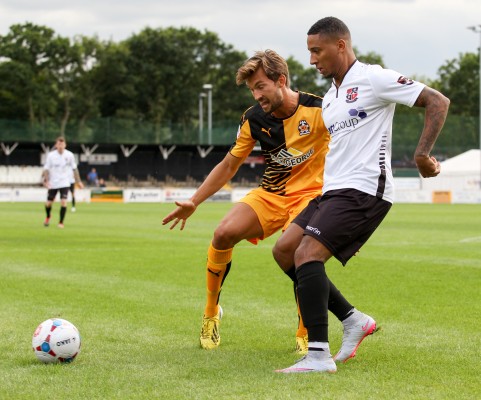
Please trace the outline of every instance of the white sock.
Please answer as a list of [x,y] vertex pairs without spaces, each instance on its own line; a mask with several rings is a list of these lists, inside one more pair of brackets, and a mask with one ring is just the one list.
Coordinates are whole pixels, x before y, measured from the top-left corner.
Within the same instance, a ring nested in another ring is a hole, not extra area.
[[329,344],[328,342],[313,342],[309,341],[308,344],[308,350],[309,354],[315,356],[319,358],[330,357],[330,353]]
[[355,308],[354,308],[350,311],[352,311],[352,315],[351,315],[343,321],[342,321],[343,323],[348,325],[354,323],[355,323],[362,318],[364,314]]

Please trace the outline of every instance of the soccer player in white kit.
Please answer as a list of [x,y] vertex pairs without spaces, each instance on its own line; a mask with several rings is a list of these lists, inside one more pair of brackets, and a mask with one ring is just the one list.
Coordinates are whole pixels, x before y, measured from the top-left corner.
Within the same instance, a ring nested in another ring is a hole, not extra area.
[[60,193],[61,206],[60,211],[60,215],[58,227],[64,229],[64,219],[66,214],[68,193],[71,185],[71,178],[72,172],[79,187],[83,188],[75,159],[73,153],[66,149],[66,140],[62,137],[56,138],[55,150],[51,151],[47,156],[42,175],[44,186],[48,188],[47,200],[45,206],[46,214],[46,218],[43,226],[48,227],[50,223],[51,211],[52,205],[58,192]]
[[373,318],[353,308],[342,321],[344,332],[341,348],[335,356],[331,357],[328,340],[328,309],[329,285],[324,264],[332,255],[345,265],[369,238],[388,212],[393,202],[393,178],[391,168],[391,148],[392,122],[396,103],[425,108],[425,123],[414,156],[417,167],[423,177],[434,177],[440,173],[440,164],[430,153],[445,121],[449,106],[449,99],[433,89],[405,77],[400,73],[374,65],[366,65],[357,60],[352,48],[350,33],[346,25],[337,18],[327,17],[316,22],[308,32],[307,43],[311,62],[324,77],[333,79],[332,85],[323,100],[323,118],[330,134],[330,142],[325,164],[323,195],[316,198],[297,217],[279,240],[285,240],[293,235],[299,237],[299,245],[295,251],[294,258],[298,283],[298,295],[301,314],[308,332],[308,354],[292,366],[278,371],[286,373],[309,372],[336,372],[336,362],[344,362],[354,356],[361,341],[376,328],[376,323]]

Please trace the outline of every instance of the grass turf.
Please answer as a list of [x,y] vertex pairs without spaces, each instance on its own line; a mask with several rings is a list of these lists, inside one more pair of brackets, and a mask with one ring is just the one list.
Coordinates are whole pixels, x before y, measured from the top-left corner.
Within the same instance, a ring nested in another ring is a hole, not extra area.
[[[0,245],[0,341],[0,398],[17,399],[315,399],[481,399],[479,379],[481,347],[481,205],[396,205],[374,235],[346,268],[333,259],[327,263],[327,272],[336,285],[356,307],[374,316],[383,329],[363,342],[356,358],[338,367],[338,374],[275,374],[273,370],[291,365],[299,357],[293,352],[296,314],[290,280],[275,266],[270,251],[277,236],[266,240],[256,247],[246,242],[239,243],[234,252],[233,267],[225,283],[221,300],[225,313],[221,326],[222,345],[212,352],[199,349],[198,340],[205,297],[205,262],[207,247],[216,225],[231,205],[209,203],[201,206],[182,232],[161,226],[161,220],[174,206],[170,204],[78,204],[76,214],[68,212],[63,230],[56,228],[59,204],[55,203],[50,228],[43,228],[44,210],[40,203],[0,203],[1,222]],[[83,340],[81,353],[71,365],[44,365],[37,361],[31,349],[31,337],[36,326],[49,317],[60,317],[72,321],[79,329]],[[333,354],[340,347],[342,325],[330,314],[330,343]]]

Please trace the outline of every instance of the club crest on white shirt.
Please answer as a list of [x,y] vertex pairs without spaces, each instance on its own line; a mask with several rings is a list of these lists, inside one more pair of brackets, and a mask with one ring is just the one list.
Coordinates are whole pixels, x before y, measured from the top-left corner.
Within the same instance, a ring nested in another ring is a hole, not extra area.
[[346,94],[346,103],[352,103],[358,100],[358,87],[354,87],[352,88],[347,89]]
[[400,76],[397,82],[404,85],[409,85],[413,84],[414,81],[411,79],[404,76]]

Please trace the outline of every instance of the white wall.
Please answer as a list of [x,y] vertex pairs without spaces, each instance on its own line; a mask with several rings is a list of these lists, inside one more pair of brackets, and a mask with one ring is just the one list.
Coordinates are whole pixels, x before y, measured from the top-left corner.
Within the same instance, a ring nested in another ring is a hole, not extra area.
[[[397,203],[426,203],[439,202],[462,203],[472,203],[481,204],[481,190],[465,190],[459,189],[433,190],[420,188],[420,183],[418,178],[398,178],[396,181],[396,189],[394,195],[394,201]],[[146,203],[159,202],[171,203],[178,200],[180,201],[189,199],[197,188],[127,188],[123,190],[123,202],[127,203],[140,202]],[[45,202],[47,195],[47,189],[43,188],[13,187],[0,188],[0,202]],[[251,188],[236,188],[230,191],[223,189],[209,199],[209,201],[228,201],[237,202],[251,190]],[[76,189],[76,202],[90,202],[91,198],[91,193],[90,189]]]

